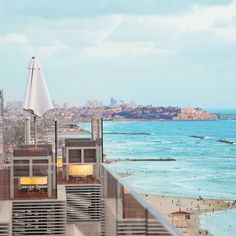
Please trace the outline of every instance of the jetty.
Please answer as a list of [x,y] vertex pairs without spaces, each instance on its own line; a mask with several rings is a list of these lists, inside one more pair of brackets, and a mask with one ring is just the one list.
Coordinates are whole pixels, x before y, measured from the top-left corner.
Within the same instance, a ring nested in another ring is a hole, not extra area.
[[219,142],[228,144],[232,144],[236,143],[236,142],[227,140],[216,140]]
[[109,164],[109,163],[120,162],[137,162],[152,161],[176,161],[176,159],[167,157],[168,158],[132,158],[118,159],[106,160],[105,162]]
[[151,135],[151,133],[143,132],[103,132],[103,134],[110,135]]
[[204,139],[205,137],[206,136],[193,135],[189,136],[193,138]]
[[[215,141],[227,144],[235,144],[236,142],[236,141],[227,140],[221,139]],[[189,136],[189,137],[201,139],[206,139],[206,137],[204,136],[194,135],[193,135]]]

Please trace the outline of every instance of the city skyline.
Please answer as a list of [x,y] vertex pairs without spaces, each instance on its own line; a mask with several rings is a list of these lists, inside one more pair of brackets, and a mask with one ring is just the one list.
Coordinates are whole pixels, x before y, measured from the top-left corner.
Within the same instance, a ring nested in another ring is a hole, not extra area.
[[[197,107],[192,107],[190,103],[185,106],[180,107],[174,104],[166,106],[165,106],[161,104],[140,104],[133,100],[134,101],[128,101],[121,99],[117,99],[112,97],[109,99],[107,98],[104,102],[100,100],[92,99],[88,100],[83,103],[79,104],[71,104],[66,101],[61,101],[63,102],[59,103],[55,100],[53,98],[52,101],[54,108],[60,108],[69,109],[74,107],[79,108],[79,107],[83,108],[87,107],[91,108],[108,107],[118,107],[127,106],[131,108],[133,107],[134,108],[139,106],[144,107],[169,107],[190,108],[199,108],[204,109],[210,112],[219,112],[219,113],[223,112],[235,113],[236,109],[234,108],[217,108]],[[8,100],[4,98],[4,102],[3,103],[4,109],[9,109],[9,108],[16,111],[21,111],[21,109],[23,113],[22,104],[24,103],[20,100]]]
[[9,100],[23,100],[28,71],[27,67],[31,57],[36,56],[40,63],[52,97],[61,105],[64,101],[71,105],[83,105],[88,99],[101,100],[104,104],[109,102],[108,98],[112,97],[129,101],[135,100],[139,104],[167,105],[186,107],[189,103],[192,107],[215,108],[235,108],[236,96],[234,90],[236,83],[235,77],[236,25],[236,1],[223,0],[211,1],[195,1],[179,0],[167,5],[165,1],[143,0],[136,1],[128,0],[124,2],[110,1],[73,1],[69,4],[63,1],[49,1],[23,1],[14,0],[10,6],[8,0],[0,3],[0,16],[1,20],[0,29],[0,50],[2,54],[0,66],[1,70],[1,87],[4,91],[5,98]]

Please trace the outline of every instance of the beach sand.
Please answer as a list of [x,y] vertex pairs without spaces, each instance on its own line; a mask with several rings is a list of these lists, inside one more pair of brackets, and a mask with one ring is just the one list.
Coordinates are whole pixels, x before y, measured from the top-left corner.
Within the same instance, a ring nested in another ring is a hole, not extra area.
[[191,198],[178,197],[164,196],[148,195],[144,195],[144,196],[148,203],[153,207],[163,214],[168,220],[172,221],[170,213],[175,212],[180,210],[185,211],[191,213],[190,218],[188,221],[188,228],[179,228],[179,230],[183,232],[183,234],[188,236],[205,235],[212,235],[208,232],[200,228],[199,224],[198,215],[204,214],[208,212],[212,212],[235,208],[235,206],[232,201],[224,200],[202,199],[202,200]]

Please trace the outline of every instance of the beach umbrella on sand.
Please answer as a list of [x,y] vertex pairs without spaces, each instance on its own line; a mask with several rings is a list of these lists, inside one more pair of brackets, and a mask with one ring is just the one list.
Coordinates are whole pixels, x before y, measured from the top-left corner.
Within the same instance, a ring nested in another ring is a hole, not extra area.
[[33,56],[29,64],[29,69],[28,80],[26,88],[25,95],[23,102],[23,109],[29,112],[33,115],[34,119],[34,141],[35,145],[37,145],[36,132],[36,118],[41,116],[47,111],[53,108],[52,102],[49,94],[47,86],[42,73],[41,68],[37,61],[36,60]]

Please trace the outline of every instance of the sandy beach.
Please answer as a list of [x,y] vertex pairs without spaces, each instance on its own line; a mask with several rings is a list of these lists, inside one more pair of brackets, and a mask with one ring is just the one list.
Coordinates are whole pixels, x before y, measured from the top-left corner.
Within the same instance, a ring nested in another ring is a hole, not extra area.
[[187,236],[206,235],[212,235],[208,232],[200,228],[198,216],[205,213],[225,210],[235,208],[235,204],[231,201],[225,200],[202,199],[178,197],[164,196],[148,195],[144,195],[145,198],[150,205],[162,213],[168,219],[172,222],[172,218],[170,214],[177,211],[183,211],[191,213],[190,218],[188,221],[188,227],[184,228],[179,228],[183,233],[183,234]]

